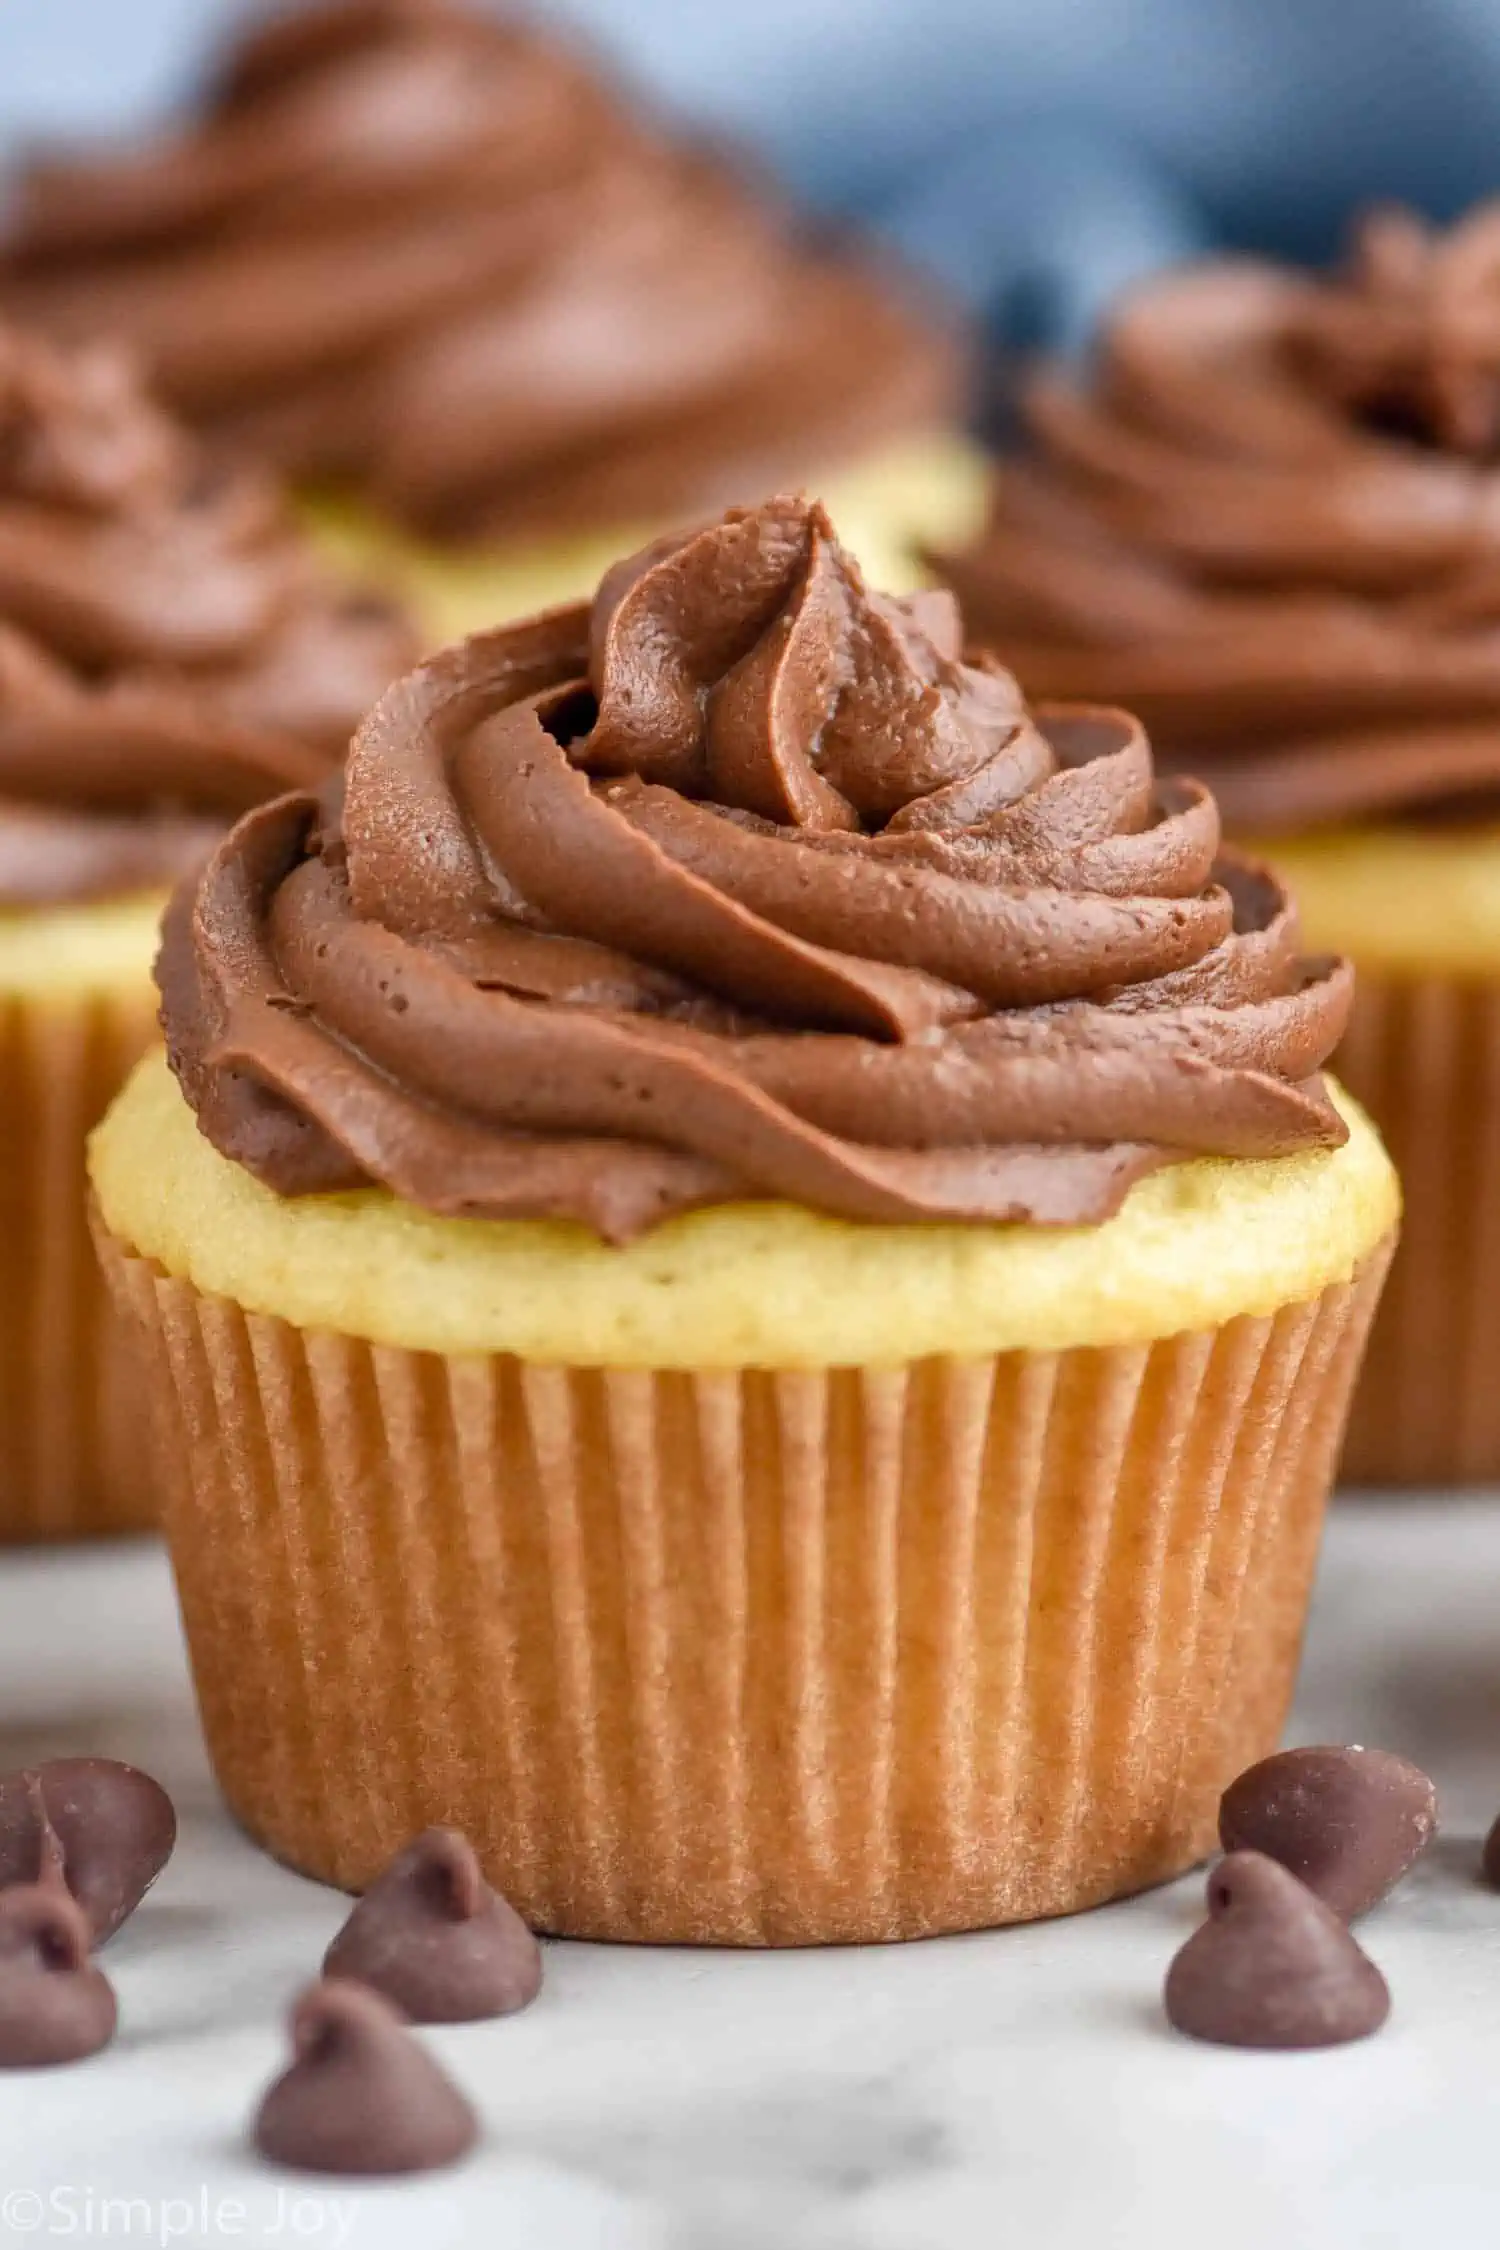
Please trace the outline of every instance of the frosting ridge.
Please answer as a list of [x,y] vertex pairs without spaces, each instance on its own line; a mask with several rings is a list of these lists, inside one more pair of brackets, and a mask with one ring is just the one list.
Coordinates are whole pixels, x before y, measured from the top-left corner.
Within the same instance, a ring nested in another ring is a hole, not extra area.
[[1188,1154],[1268,1155],[1341,1142],[1345,1132],[1319,1075],[1348,1014],[1347,966],[1299,957],[1292,910],[1269,874],[1221,858],[1214,802],[1195,782],[1156,784],[1142,727],[1112,709],[1027,709],[1014,680],[990,659],[966,657],[952,597],[873,594],[817,504],[783,497],[632,557],[604,579],[593,604],[549,613],[447,650],[390,689],[357,735],[340,788],[287,797],[246,817],[170,913],[159,970],[171,1062],[208,1138],[283,1194],[374,1183],[445,1214],[571,1217],[616,1240],[700,1203],[775,1196],[859,1220],[1100,1220],[1147,1170]]
[[415,651],[411,636],[392,608],[326,580],[269,489],[252,476],[209,471],[190,441],[149,402],[121,357],[97,345],[71,354],[13,329],[0,328],[0,904],[22,905],[83,899],[175,880],[237,814],[270,795],[316,782],[339,755],[367,703]]
[[862,253],[805,237],[763,190],[702,149],[671,143],[561,44],[449,0],[324,0],[250,29],[224,60],[196,118],[142,150],[40,162],[22,176],[10,238],[0,249],[0,303],[63,336],[110,332],[128,340],[172,404],[211,431],[264,452],[298,475],[352,485],[420,531],[443,538],[645,520],[706,509],[894,435],[949,421],[963,407],[961,351],[935,309]]
[[1500,790],[1500,202],[1441,234],[1399,209],[1369,214],[1343,271],[1326,277],[1229,259],[1166,275],[1131,294],[1108,323],[1090,381],[1043,372],[1024,402],[1030,446],[1000,470],[990,528],[973,552],[940,560],[975,626],[1002,646],[1030,692],[1119,699],[1143,715],[1165,764],[1207,772],[1230,827],[1268,831],[1347,819],[1463,808]]

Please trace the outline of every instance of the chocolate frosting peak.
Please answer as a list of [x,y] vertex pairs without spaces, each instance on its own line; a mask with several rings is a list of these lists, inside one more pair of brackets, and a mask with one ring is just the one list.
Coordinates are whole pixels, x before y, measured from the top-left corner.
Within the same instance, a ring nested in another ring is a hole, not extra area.
[[673,145],[608,90],[572,52],[533,31],[442,0],[326,0],[261,22],[225,60],[196,119],[144,149],[36,164],[22,179],[9,243],[0,248],[0,302],[66,337],[108,332],[128,338],[170,400],[200,424],[266,451],[297,474],[351,483],[419,529],[444,537],[642,520],[709,507],[900,433],[947,421],[963,406],[961,351],[934,309],[862,255],[805,240],[763,192],[702,151]]
[[1003,647],[1029,692],[1117,698],[1142,713],[1167,764],[1207,772],[1231,827],[1269,829],[1493,801],[1500,775],[1500,202],[1440,235],[1406,212],[1378,211],[1362,224],[1344,271],[1324,278],[1244,261],[1221,261],[1154,280],[1125,301],[1108,327],[1090,383],[1044,373],[1027,397],[1030,450],[1000,471],[991,526],[975,552],[943,563],[974,624]]
[[340,755],[363,708],[415,651],[406,627],[388,607],[327,583],[269,489],[253,478],[209,473],[192,442],[149,401],[123,359],[98,346],[67,354],[35,337],[0,327],[0,905],[25,905],[123,892],[172,880],[201,858],[228,820],[271,794],[314,783]]
[[168,422],[150,406],[124,362],[114,353],[99,350],[68,363],[19,332],[0,330],[0,477],[10,498],[99,518],[170,494],[179,475],[181,448]]
[[284,1194],[373,1180],[437,1212],[571,1216],[617,1240],[696,1203],[777,1196],[857,1219],[1102,1219],[1146,1170],[1194,1151],[1257,1156],[1338,1143],[1344,1132],[1318,1075],[1348,1012],[1347,970],[1298,958],[1291,912],[1270,876],[1217,860],[1218,816],[1196,783],[1156,787],[1140,725],[1111,709],[1027,710],[1008,673],[962,654],[957,609],[942,593],[892,601],[871,592],[818,505],[783,497],[636,556],[607,575],[591,608],[556,611],[450,649],[391,690],[356,737],[340,802],[292,796],[244,821],[170,917],[160,970],[171,1059],[210,1139]]
[[1310,372],[1354,414],[1381,417],[1448,452],[1492,461],[1500,451],[1500,204],[1485,206],[1445,234],[1436,234],[1416,215],[1396,206],[1369,212],[1356,231],[1347,272],[1308,302],[1300,348]]

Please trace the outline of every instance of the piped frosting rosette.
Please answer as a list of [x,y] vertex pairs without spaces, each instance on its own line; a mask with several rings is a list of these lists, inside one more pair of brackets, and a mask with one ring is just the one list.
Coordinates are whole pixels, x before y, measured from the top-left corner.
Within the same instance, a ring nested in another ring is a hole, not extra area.
[[1115,698],[1141,713],[1165,762],[1206,772],[1232,828],[1272,830],[1496,801],[1500,771],[1500,203],[1441,233],[1399,209],[1376,212],[1361,226],[1347,267],[1328,277],[1237,259],[1168,274],[1132,293],[1109,323],[1090,379],[1046,372],[1026,394],[1030,450],[1001,467],[990,531],[972,553],[943,562],[971,620],[1002,643],[1030,693]]
[[50,156],[23,169],[0,250],[0,306],[64,338],[109,334],[128,340],[164,396],[198,427],[267,456],[293,475],[351,487],[409,528],[445,541],[558,533],[705,509],[955,420],[965,404],[965,354],[948,313],[869,253],[814,237],[732,162],[669,134],[552,37],[457,0],[321,0],[253,20],[229,46],[193,118],[137,148]]
[[0,904],[30,906],[93,898],[174,881],[244,809],[287,788],[315,784],[342,752],[358,716],[415,651],[409,630],[391,607],[327,579],[268,487],[251,475],[210,472],[191,443],[147,401],[126,363],[98,346],[71,354],[0,328]]
[[1348,968],[1299,956],[1293,912],[1270,874],[1221,856],[1216,806],[1195,781],[1156,782],[1142,726],[1114,709],[1027,707],[1008,672],[962,650],[958,611],[947,594],[889,600],[869,590],[818,504],[785,497],[636,554],[605,577],[594,600],[466,641],[390,689],[358,734],[341,789],[291,795],[244,818],[170,915],[160,971],[172,1063],[209,1139],[284,1195],[373,1183],[442,1214],[571,1218],[617,1241],[691,1206],[772,1197],[865,1221],[1102,1221],[1154,1167],[1199,1154],[1256,1158],[1340,1143],[1346,1134],[1319,1074],[1348,1013]]

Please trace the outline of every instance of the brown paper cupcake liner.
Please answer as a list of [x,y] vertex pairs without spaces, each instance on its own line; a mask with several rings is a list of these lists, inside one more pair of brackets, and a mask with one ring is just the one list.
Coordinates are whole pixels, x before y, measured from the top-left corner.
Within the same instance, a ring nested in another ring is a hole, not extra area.
[[1065,1912],[1171,1877],[1211,1848],[1222,1786],[1274,1743],[1289,1699],[1330,1470],[1388,1251],[1312,1302],[1154,1344],[823,1372],[661,1373],[537,1367],[503,1357],[439,1357],[300,1330],[197,1292],[104,1240],[105,1260],[144,1341],[156,1401],[167,1523],[209,1744],[229,1804],[276,1856],[321,1879],[357,1889],[424,1824],[452,1822],[475,1839],[491,1877],[539,1929],[598,1938],[752,1944],[891,1939]]
[[1404,1208],[1402,1234],[1356,1395],[1342,1470],[1347,1482],[1409,1485],[1500,1481],[1500,985],[1442,976],[1404,980],[1361,969],[1353,1019],[1335,1066],[1341,1079],[1371,1112],[1402,1177]]
[[85,1165],[86,1137],[156,1033],[156,995],[144,977],[138,992],[0,999],[0,1543],[73,1538],[142,1528],[155,1514],[132,1367],[98,1266],[89,1230]]

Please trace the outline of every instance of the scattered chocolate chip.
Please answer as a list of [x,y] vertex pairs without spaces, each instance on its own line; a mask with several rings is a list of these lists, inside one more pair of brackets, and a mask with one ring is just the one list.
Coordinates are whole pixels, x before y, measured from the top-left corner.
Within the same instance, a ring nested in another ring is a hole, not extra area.
[[115,1994],[106,1977],[89,1960],[89,1926],[81,1909],[57,1882],[17,1885],[0,1894],[0,2069],[24,2069],[79,2061],[101,2050],[114,2035],[117,2017]]
[[133,1912],[170,1857],[176,1838],[176,1819],[171,1800],[157,1782],[133,1766],[111,1760],[87,1757],[52,1761],[0,1777],[0,1888],[36,1882],[57,1871],[84,1911],[95,1946],[107,1940]]
[[433,1827],[401,1851],[356,1904],[324,1960],[325,1977],[356,1979],[385,1995],[414,2023],[442,2023],[503,2016],[525,2008],[536,1996],[542,1980],[542,1954],[535,1936],[507,1901],[487,1884],[472,1846],[458,1831]]
[[1493,1887],[1500,1889],[1500,1817],[1497,1818],[1484,1840],[1481,1857],[1481,1870],[1484,1880]]
[[1347,1922],[1376,1905],[1409,1870],[1437,1830],[1436,1790],[1428,1776],[1394,1754],[1359,1747],[1316,1746],[1282,1751],[1249,1768],[1225,1791],[1220,1810],[1220,1837],[1225,1851],[1256,1850],[1280,1862]]
[[1239,1851],[1224,1859],[1208,1878],[1208,1918],[1176,1956],[1166,1979],[1165,2008],[1172,2026],[1199,2039],[1234,2046],[1275,2049],[1315,2048],[1353,2041],[1376,2031],[1389,2014],[1390,1996],[1381,1973],[1359,1947],[1340,1918],[1278,1862],[1259,1852]]
[[[55,1885],[67,1891],[65,1849],[50,1818],[39,1770],[27,1770],[21,1776],[36,1831],[36,1883]],[[0,1883],[0,1893],[9,1886]]]
[[314,1984],[298,1999],[291,2016],[293,2060],[264,2096],[252,2130],[256,2148],[271,2161],[299,2170],[351,2175],[392,2175],[425,2171],[451,2163],[473,2146],[478,2124],[467,2102],[384,1997],[348,1980]]

